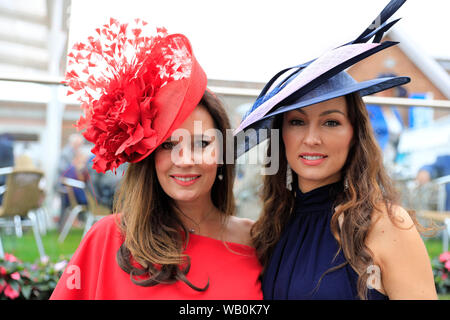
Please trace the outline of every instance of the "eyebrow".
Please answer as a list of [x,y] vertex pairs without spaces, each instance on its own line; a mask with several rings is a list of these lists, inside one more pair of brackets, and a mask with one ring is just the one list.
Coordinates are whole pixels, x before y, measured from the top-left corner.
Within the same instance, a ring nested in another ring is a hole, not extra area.
[[[198,140],[207,139],[211,140],[215,137],[214,136],[204,135],[206,134],[202,134],[198,135],[192,135],[191,138],[192,139],[195,141]],[[172,137],[170,136],[164,141],[167,142],[173,142]],[[177,142],[178,142],[178,140],[174,140]]]
[[[321,113],[319,116],[322,116],[327,115],[333,113],[339,113],[345,116],[347,116],[342,111],[335,109],[330,109],[332,110],[327,110]],[[301,109],[294,109],[297,111],[305,115],[307,115],[306,112],[305,112]]]

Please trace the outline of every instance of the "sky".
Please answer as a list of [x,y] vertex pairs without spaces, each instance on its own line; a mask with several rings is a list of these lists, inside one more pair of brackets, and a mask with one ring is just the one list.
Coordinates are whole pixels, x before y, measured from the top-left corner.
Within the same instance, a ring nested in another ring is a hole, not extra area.
[[[126,22],[139,17],[153,25],[166,27],[169,33],[183,33],[190,39],[195,55],[210,79],[218,79],[266,82],[276,73],[284,68],[296,65],[316,57],[327,50],[352,40],[358,36],[373,20],[390,0],[265,0],[158,0],[97,0],[93,1],[73,0],[70,21],[69,48],[75,42],[83,40],[94,32],[94,29],[108,22],[110,17]],[[450,58],[450,0],[408,0],[391,19],[402,18],[394,28],[399,29],[420,48],[424,54],[437,58]]]

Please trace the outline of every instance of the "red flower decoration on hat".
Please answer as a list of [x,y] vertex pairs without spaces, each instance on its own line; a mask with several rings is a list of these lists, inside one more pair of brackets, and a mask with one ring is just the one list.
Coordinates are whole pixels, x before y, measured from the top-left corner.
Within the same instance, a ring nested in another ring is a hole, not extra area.
[[[89,37],[86,42],[76,43],[68,55],[68,66],[65,82],[69,87],[67,95],[77,94],[84,113],[75,125],[79,130],[86,129],[83,133],[84,137],[95,145],[91,151],[96,155],[93,166],[98,172],[113,171],[124,162],[137,162],[144,158],[169,136],[174,129],[185,119],[201,98],[206,87],[206,77],[194,58],[188,39],[180,34],[168,35],[166,29],[158,27],[156,35],[146,35],[146,22],[136,18],[134,25],[122,24],[111,18],[110,23],[96,29],[97,35]],[[200,79],[199,85],[192,83]],[[190,95],[193,100],[185,98]]]

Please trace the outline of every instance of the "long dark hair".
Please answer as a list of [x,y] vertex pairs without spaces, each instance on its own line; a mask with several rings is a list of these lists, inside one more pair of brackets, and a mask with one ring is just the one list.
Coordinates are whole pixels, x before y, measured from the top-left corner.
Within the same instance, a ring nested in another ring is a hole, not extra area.
[[[120,220],[119,225],[124,241],[117,253],[117,262],[124,271],[130,274],[130,278],[133,283],[143,286],[152,286],[162,283],[173,283],[180,279],[195,290],[204,291],[209,287],[209,279],[205,287],[199,287],[191,283],[186,277],[190,267],[190,259],[183,252],[189,240],[189,233],[176,213],[174,201],[164,192],[157,178],[153,153],[145,159],[137,163],[130,164],[120,188],[115,198],[114,211],[120,213]],[[234,164],[225,164],[221,167],[223,179],[216,179],[212,187],[211,196],[213,204],[226,216],[235,215],[235,202],[233,194],[233,185],[235,173]],[[230,128],[230,123],[224,107],[218,98],[207,90],[199,104],[205,107],[212,117],[216,127],[226,140],[226,130]],[[222,155],[225,161],[225,151]],[[138,268],[135,263],[139,264]]]
[[[346,96],[348,116],[353,129],[353,141],[346,161],[342,170],[342,177],[348,186],[336,199],[337,208],[331,219],[331,232],[338,242],[347,262],[328,270],[322,277],[326,274],[340,268],[349,263],[358,274],[357,290],[360,298],[365,299],[367,295],[367,288],[366,283],[368,278],[367,267],[373,264],[373,254],[365,243],[371,224],[371,219],[375,211],[381,211],[383,206],[387,208],[388,216],[394,224],[398,225],[392,210],[392,206],[399,203],[399,196],[384,168],[382,160],[382,153],[375,139],[365,104],[359,94],[355,93]],[[280,165],[277,174],[265,176],[262,192],[263,208],[261,216],[252,228],[251,233],[264,272],[274,248],[292,212],[294,205],[294,193],[286,191],[286,173],[287,163],[284,144],[280,134],[279,144],[280,149],[278,161]],[[283,114],[274,119],[274,128],[282,128]],[[410,214],[419,231],[426,230],[415,220],[415,214],[411,210]],[[338,219],[343,215],[343,222],[340,229]],[[269,144],[268,153],[272,149]]]

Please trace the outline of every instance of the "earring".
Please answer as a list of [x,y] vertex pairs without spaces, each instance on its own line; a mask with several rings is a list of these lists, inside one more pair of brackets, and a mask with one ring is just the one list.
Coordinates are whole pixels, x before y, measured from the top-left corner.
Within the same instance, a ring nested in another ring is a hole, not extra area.
[[348,180],[346,177],[344,180],[344,190],[347,190],[349,187]]
[[292,174],[292,170],[289,164],[287,164],[286,177],[286,188],[291,191],[292,191],[292,179],[293,181]]
[[218,179],[222,181],[223,180],[222,167],[219,167],[219,170]]

